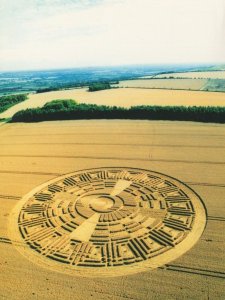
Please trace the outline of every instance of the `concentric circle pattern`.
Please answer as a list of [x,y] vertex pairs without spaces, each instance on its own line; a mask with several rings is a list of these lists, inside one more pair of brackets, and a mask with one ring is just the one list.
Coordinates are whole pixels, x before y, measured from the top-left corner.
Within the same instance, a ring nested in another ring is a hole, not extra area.
[[132,267],[156,267],[178,257],[189,249],[198,239],[204,230],[205,222],[205,212],[199,197],[188,187],[175,179],[159,173],[137,169],[127,168],[101,168],[76,172],[56,179],[31,193],[23,199],[17,212],[17,232],[27,251],[34,254],[39,260],[51,265],[51,260],[58,270],[83,271],[88,270],[92,267],[96,267],[94,272],[105,269],[110,274],[111,270],[114,275],[117,269],[132,273]]

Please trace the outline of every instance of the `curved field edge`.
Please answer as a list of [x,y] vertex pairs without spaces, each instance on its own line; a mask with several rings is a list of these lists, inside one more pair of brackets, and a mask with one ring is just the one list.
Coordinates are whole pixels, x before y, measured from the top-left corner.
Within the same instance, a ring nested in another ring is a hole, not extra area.
[[221,123],[225,123],[225,107],[217,107],[207,106],[203,107],[189,106],[190,107],[180,106],[133,106],[129,108],[91,104],[78,104],[72,100],[55,100],[45,104],[42,108],[27,109],[20,111],[13,115],[11,122],[33,122],[57,120],[68,120],[91,119],[127,119],[150,120],[163,120],[186,121],[204,122]]
[[89,92],[85,89],[78,89],[68,90],[38,94],[29,94],[28,99],[27,100],[12,107],[5,112],[0,114],[0,118],[10,118],[17,112],[24,109],[41,107],[46,103],[56,99],[75,99],[78,103],[95,104],[100,105],[124,107],[129,108],[133,106],[145,105],[150,106],[158,105],[156,106],[225,106],[225,94],[223,93],[199,91],[194,91],[151,89],[125,88],[119,88],[117,89],[110,89],[93,92]]

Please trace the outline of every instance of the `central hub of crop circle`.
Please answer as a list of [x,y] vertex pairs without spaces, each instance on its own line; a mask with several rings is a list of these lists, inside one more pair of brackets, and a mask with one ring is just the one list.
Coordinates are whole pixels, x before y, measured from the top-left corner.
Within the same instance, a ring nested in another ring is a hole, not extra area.
[[81,171],[62,176],[38,187],[23,198],[14,211],[11,218],[12,239],[19,250],[34,261],[42,265],[64,273],[86,276],[113,276],[124,275],[158,267],[182,255],[196,243],[204,230],[206,219],[205,210],[200,198],[193,190],[178,180],[160,173],[145,170],[128,168],[101,168]]
[[92,199],[94,200],[90,203],[90,207],[94,210],[98,212],[109,212],[113,211],[111,210],[115,202],[113,198],[109,196],[105,195],[101,196],[97,197],[99,198]]

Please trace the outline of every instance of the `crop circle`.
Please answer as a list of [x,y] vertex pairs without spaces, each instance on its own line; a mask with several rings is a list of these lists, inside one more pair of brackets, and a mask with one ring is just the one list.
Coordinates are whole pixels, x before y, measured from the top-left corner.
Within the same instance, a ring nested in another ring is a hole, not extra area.
[[13,211],[10,221],[10,227],[12,239],[19,250],[28,258],[37,263],[60,272],[84,276],[114,276],[125,275],[155,268],[174,260],[192,247],[198,240],[204,229],[206,221],[205,210],[200,198],[193,190],[178,180],[157,172],[132,168],[109,167],[79,171],[59,177],[38,187],[32,191],[21,200]]

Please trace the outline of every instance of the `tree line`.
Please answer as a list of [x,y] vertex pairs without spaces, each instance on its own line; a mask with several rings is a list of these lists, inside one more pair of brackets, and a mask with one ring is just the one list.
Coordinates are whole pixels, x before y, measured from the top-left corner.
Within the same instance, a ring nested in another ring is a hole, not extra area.
[[193,106],[189,107],[181,106],[136,106],[129,108],[90,104],[78,104],[73,100],[55,100],[46,104],[41,108],[35,108],[23,110],[16,113],[12,118],[11,122],[34,122],[56,120],[67,120],[90,119],[128,119],[151,120],[165,120],[188,121],[206,122],[221,123],[225,123],[225,107],[199,107]]
[[3,112],[12,106],[23,101],[27,99],[27,94],[18,94],[16,95],[1,96],[0,99],[0,113]]
[[89,87],[88,91],[91,92],[103,90],[107,89],[111,89],[111,87],[110,83],[106,82],[98,82],[96,83],[90,84]]

